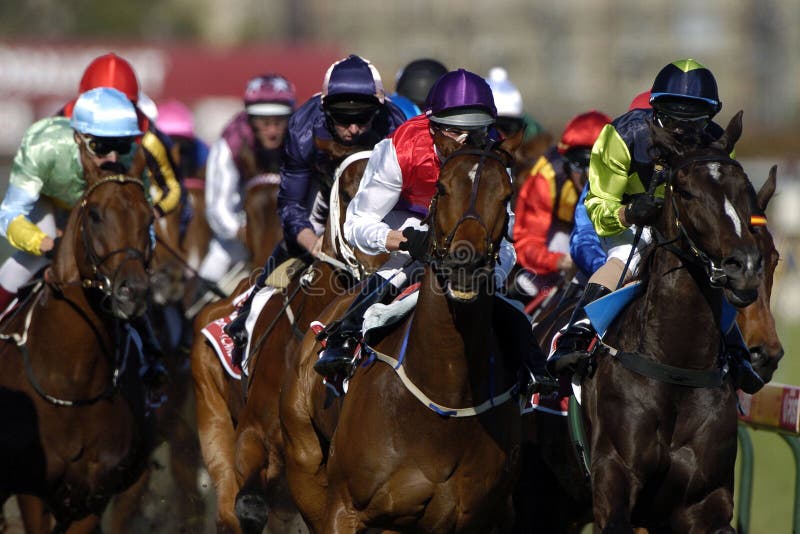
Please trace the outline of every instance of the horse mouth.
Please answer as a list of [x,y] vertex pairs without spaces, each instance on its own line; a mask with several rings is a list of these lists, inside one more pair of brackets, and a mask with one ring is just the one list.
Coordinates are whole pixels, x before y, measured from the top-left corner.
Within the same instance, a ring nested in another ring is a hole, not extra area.
[[729,302],[736,307],[744,307],[754,302],[758,297],[758,289],[745,289],[739,290],[731,288],[725,288],[725,294]]
[[454,287],[451,281],[447,281],[445,286],[447,297],[453,300],[464,303],[471,302],[478,298],[479,293],[477,290],[471,289],[463,289]]

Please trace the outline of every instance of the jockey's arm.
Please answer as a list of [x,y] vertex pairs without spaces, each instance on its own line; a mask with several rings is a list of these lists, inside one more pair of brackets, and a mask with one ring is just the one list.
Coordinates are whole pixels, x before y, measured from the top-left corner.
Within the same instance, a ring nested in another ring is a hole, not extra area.
[[357,247],[366,254],[374,255],[390,251],[389,244],[396,251],[397,235],[387,244],[387,238],[393,229],[382,220],[392,210],[399,200],[403,182],[402,172],[391,139],[385,139],[376,144],[368,162],[357,193],[348,206],[344,226],[344,236],[350,244]]
[[244,223],[243,215],[237,208],[240,202],[240,194],[239,187],[240,177],[230,147],[224,138],[219,138],[210,148],[206,166],[206,183],[205,190],[206,216],[209,226],[217,237],[224,239],[234,239]]
[[181,194],[180,183],[176,173],[175,166],[171,159],[167,145],[168,141],[160,138],[155,132],[147,130],[142,138],[141,144],[145,151],[148,169],[153,180],[161,191],[154,201],[154,206],[157,212],[161,215],[174,211],[180,202]]
[[[313,226],[310,220],[309,192],[311,188],[312,172],[310,161],[314,158],[314,148],[313,143],[309,143],[304,147],[297,141],[292,133],[293,120],[290,118],[289,134],[286,141],[283,160],[280,171],[280,183],[277,204],[285,239],[289,242],[297,243],[307,249],[298,239],[299,234],[306,229],[313,233]],[[308,232],[303,232],[303,236],[309,236]]]
[[593,147],[589,166],[588,175],[590,189],[585,201],[587,213],[598,234],[603,237],[615,235],[624,231],[628,227],[620,218],[620,212],[623,207],[622,198],[629,186],[629,171],[631,164],[631,155],[627,145],[612,124],[607,124],[603,129]]

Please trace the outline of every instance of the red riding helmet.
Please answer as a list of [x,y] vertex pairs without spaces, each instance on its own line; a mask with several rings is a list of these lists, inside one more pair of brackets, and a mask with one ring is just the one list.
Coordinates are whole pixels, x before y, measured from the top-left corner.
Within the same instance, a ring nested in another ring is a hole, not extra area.
[[575,117],[568,122],[558,144],[559,153],[563,154],[575,148],[591,148],[594,144],[604,126],[612,121],[611,117],[603,113],[596,110],[591,110]]
[[117,89],[123,93],[134,103],[138,102],[139,84],[135,73],[129,62],[114,53],[108,53],[94,59],[85,70],[79,85],[79,94],[98,87],[109,87]]

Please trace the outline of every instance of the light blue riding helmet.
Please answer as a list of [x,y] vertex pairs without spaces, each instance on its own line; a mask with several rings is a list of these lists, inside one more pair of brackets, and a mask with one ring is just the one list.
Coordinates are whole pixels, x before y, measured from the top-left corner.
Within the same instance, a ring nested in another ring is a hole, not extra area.
[[105,87],[99,87],[82,93],[75,103],[70,121],[71,126],[80,133],[100,137],[129,137],[141,135],[136,109],[124,93],[116,89]]

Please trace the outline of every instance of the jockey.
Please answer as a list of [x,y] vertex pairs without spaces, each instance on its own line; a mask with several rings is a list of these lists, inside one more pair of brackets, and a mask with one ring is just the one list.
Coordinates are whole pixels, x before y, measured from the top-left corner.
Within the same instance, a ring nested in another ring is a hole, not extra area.
[[[393,253],[390,258],[364,285],[336,330],[328,334],[326,348],[313,368],[323,376],[347,375],[352,368],[355,350],[360,338],[364,312],[370,305],[381,300],[395,288],[401,287],[422,271],[421,261],[408,264],[409,255],[416,260],[424,256],[427,229],[421,226],[436,188],[441,161],[450,155],[442,141],[447,137],[465,145],[485,146],[496,134],[489,129],[494,123],[496,112],[491,92],[485,80],[476,74],[460,69],[443,75],[431,89],[424,114],[407,121],[388,138],[377,144],[370,158],[357,194],[348,206],[344,229],[346,239],[366,254]],[[515,258],[513,246],[504,239],[500,248],[500,259],[494,269],[498,287],[502,287]],[[545,380],[544,366],[538,366],[543,372],[532,381]],[[530,324],[524,319],[524,330],[530,331]],[[536,366],[526,361],[533,371]],[[525,317],[515,310],[516,316]]]
[[[144,133],[140,143],[146,153],[147,169],[151,181],[157,188],[152,194],[155,214],[159,216],[172,211],[178,207],[181,197],[180,178],[172,161],[169,151],[171,145],[168,137],[158,130],[153,122],[137,107],[137,113],[139,117],[139,129]],[[129,62],[114,53],[108,53],[94,59],[86,68],[79,84],[79,94],[98,87],[112,87],[124,93],[133,104],[137,105],[140,93],[139,84],[135,73]],[[68,117],[72,116],[75,99],[64,106],[59,114]]]
[[0,309],[4,310],[16,295],[18,289],[49,263],[48,253],[53,250],[58,230],[66,221],[66,208],[72,207],[84,192],[85,184],[78,145],[86,144],[90,156],[99,166],[107,162],[119,163],[128,168],[132,162],[140,132],[135,108],[122,92],[109,88],[99,88],[84,93],[75,103],[71,119],[59,116],[41,119],[29,127],[15,156],[7,190],[0,206],[0,232],[17,251],[0,266]]
[[170,100],[160,105],[157,121],[157,126],[159,130],[168,135],[173,142],[178,146],[177,150],[180,157],[175,158],[183,180],[199,179],[203,180],[205,176],[206,164],[209,152],[209,147],[204,141],[196,136],[194,126],[194,121],[192,113],[186,105],[177,100]]
[[612,121],[610,117],[598,111],[592,110],[575,117],[568,122],[558,144],[548,149],[532,167],[528,177],[520,191],[515,206],[514,244],[518,263],[534,275],[531,281],[537,290],[556,284],[563,273],[572,271],[574,264],[569,252],[569,236],[574,224],[574,214],[579,193],[586,183],[591,148],[604,126]]
[[543,132],[543,127],[532,117],[524,112],[522,96],[517,87],[509,80],[507,70],[501,67],[492,67],[488,74],[487,82],[491,88],[497,109],[497,120],[494,127],[505,138],[512,136],[521,129],[525,129],[524,140],[526,141]]
[[225,127],[220,138],[212,144],[207,161],[205,195],[207,220],[213,234],[208,251],[199,269],[200,277],[217,283],[237,263],[247,259],[248,252],[244,245],[245,216],[243,205],[246,181],[258,176],[277,184],[280,180],[279,174],[290,116],[294,112],[296,98],[294,85],[280,74],[264,74],[248,81],[244,94],[244,110],[236,114]]
[[433,59],[418,59],[411,62],[398,72],[396,80],[396,92],[390,96],[393,103],[402,109],[407,119],[411,118],[420,114],[430,89],[437,80],[448,71],[444,65]]
[[[172,154],[173,159],[179,171],[185,190],[190,182],[197,182],[204,184],[209,148],[207,144],[195,135],[193,114],[183,103],[177,100],[169,100],[158,107],[157,128],[170,137],[173,143]],[[187,225],[192,215],[191,208],[188,203],[184,203],[185,209],[181,215],[180,228],[180,235],[183,236]]]
[[[583,279],[587,279],[607,261],[607,255],[601,244],[593,224],[588,216],[584,202],[589,190],[588,181],[584,186],[575,208],[574,225],[570,237],[570,255],[578,268]],[[639,108],[646,109],[651,108],[649,101],[650,97],[650,89],[635,96],[630,105],[628,111]]]
[[[356,55],[351,55],[332,64],[324,78],[322,92],[311,97],[295,112],[290,120],[282,165],[280,171],[280,189],[278,197],[278,207],[285,239],[276,247],[256,282],[252,295],[262,288],[267,277],[276,266],[293,257],[310,260],[321,250],[323,233],[328,213],[328,201],[333,164],[329,156],[315,145],[315,139],[334,140],[342,144],[370,148],[397,128],[406,119],[401,110],[385,97],[380,74],[370,62]],[[242,306],[235,320],[225,326],[225,331],[239,347],[245,346],[247,339],[245,323],[253,298],[248,298]]]
[[[650,123],[669,132],[686,143],[703,144],[719,138],[725,130],[711,120],[722,107],[715,79],[711,71],[693,59],[682,59],[666,65],[657,75],[652,86],[650,100],[651,109],[636,108],[627,112],[604,127],[592,149],[589,171],[589,191],[585,203],[588,215],[608,255],[608,261],[592,275],[570,321],[556,341],[555,349],[548,361],[548,368],[554,376],[570,371],[588,358],[588,346],[596,334],[584,310],[585,305],[613,291],[623,274],[626,281],[637,274],[641,251],[652,241],[649,225],[657,218],[663,206],[664,182],[667,172],[653,159]],[[747,361],[737,358],[735,373],[740,383],[736,385],[748,393],[758,389],[764,384]],[[642,227],[641,236],[634,249],[635,236],[638,227]],[[624,270],[630,255],[630,267]]]

